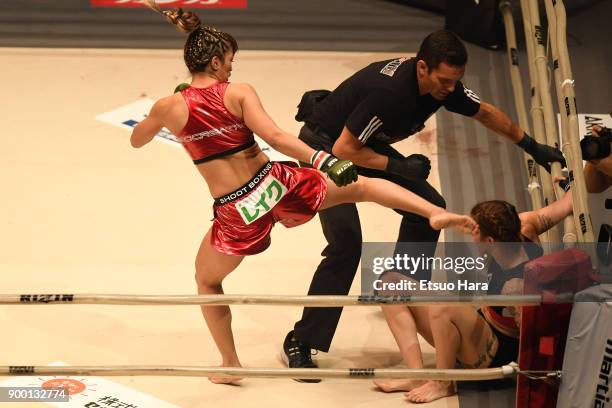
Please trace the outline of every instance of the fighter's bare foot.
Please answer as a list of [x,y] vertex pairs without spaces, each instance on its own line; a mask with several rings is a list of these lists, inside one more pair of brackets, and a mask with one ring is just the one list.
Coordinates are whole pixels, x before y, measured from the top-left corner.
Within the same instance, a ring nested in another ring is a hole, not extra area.
[[406,400],[415,403],[424,403],[433,401],[445,397],[454,395],[456,392],[455,383],[446,381],[428,381],[421,386],[416,388],[409,392],[405,393]]
[[239,385],[239,384],[242,379],[241,377],[227,376],[228,377],[222,376],[224,377],[218,376],[220,377],[214,376],[216,377],[208,377],[208,378],[212,383],[217,384],[235,385]]
[[466,215],[461,215],[446,211],[442,211],[431,216],[429,222],[431,227],[436,230],[440,230],[444,228],[448,228],[453,227],[458,229],[462,232],[466,234],[470,233],[475,229],[477,224],[475,222],[472,218]]
[[374,385],[382,391],[387,393],[403,391],[410,391],[424,384],[426,381],[418,380],[389,379],[383,379],[379,380],[373,380]]
[[[218,384],[239,385],[239,383],[242,379],[242,377],[239,377],[221,374],[215,374],[207,378],[213,383]],[[243,367],[239,364],[229,365],[224,364],[220,366],[221,368],[226,367],[230,367],[234,368],[239,367]]]

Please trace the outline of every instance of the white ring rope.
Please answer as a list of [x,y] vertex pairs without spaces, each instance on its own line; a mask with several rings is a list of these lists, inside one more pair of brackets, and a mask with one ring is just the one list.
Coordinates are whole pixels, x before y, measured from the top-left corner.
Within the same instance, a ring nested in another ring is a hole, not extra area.
[[353,306],[371,306],[383,304],[456,305],[475,304],[485,306],[535,306],[544,303],[573,303],[573,293],[568,293],[543,297],[542,295],[481,295],[477,296],[459,295],[393,296],[336,296],[332,295],[302,296],[276,295],[138,295],[112,294],[0,294],[0,305],[102,304],[111,305],[206,305],[210,306],[227,305],[266,305],[289,306],[328,307]]
[[219,376],[281,378],[348,378],[352,379],[393,378],[431,380],[447,380],[476,381],[506,378],[521,375],[544,378],[559,377],[561,372],[555,371],[521,371],[515,363],[496,368],[476,369],[390,369],[368,368],[336,368],[332,369],[316,368],[254,368],[232,367],[180,366],[0,366],[0,375],[31,376],[175,376],[197,377],[202,376]]

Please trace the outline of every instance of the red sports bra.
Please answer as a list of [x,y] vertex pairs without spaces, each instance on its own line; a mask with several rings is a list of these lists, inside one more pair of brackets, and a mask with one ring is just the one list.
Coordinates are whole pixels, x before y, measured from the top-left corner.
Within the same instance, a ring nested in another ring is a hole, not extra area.
[[187,123],[177,137],[196,164],[205,162],[235,153],[250,147],[256,143],[252,132],[241,119],[234,116],[225,106],[223,101],[228,82],[214,84],[205,88],[199,88],[189,87],[181,91],[182,95],[188,106],[189,116]]

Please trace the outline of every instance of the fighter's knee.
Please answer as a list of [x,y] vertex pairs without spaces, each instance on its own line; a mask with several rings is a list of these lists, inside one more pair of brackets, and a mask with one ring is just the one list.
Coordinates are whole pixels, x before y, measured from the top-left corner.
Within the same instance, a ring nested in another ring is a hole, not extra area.
[[360,176],[357,180],[351,184],[351,185],[354,190],[353,192],[357,201],[361,202],[365,201],[369,201],[369,193],[370,189],[371,179],[366,177]]
[[195,272],[194,278],[198,287],[207,286],[207,281],[204,274],[200,271],[196,269],[196,274]]
[[214,278],[214,275],[210,269],[203,265],[196,263],[196,272],[194,277],[197,285],[200,289],[208,288],[212,289],[217,287],[221,285],[221,282]]
[[412,281],[411,277],[407,279],[406,275],[400,273],[394,270],[387,270],[382,273],[379,277],[380,280],[384,283],[399,283],[408,280]]
[[428,311],[428,315],[431,320],[436,320],[449,319],[449,317],[451,313],[451,307],[447,306],[431,306]]

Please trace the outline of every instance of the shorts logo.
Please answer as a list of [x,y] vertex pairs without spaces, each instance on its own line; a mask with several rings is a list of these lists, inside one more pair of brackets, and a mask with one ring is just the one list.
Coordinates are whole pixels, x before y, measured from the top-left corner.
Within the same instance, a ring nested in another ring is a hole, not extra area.
[[270,175],[253,191],[247,197],[235,204],[236,208],[244,221],[248,225],[262,217],[273,209],[287,193],[287,187],[274,177]]
[[380,72],[381,74],[386,75],[390,77],[393,77],[396,71],[401,65],[401,64],[407,60],[406,56],[401,58],[397,59],[396,59],[386,64]]

